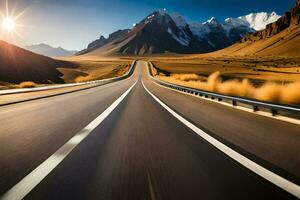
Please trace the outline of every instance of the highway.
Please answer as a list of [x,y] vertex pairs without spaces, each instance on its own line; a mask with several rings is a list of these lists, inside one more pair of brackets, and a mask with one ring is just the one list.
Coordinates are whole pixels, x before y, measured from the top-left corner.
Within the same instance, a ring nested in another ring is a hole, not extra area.
[[[243,111],[164,88],[153,82],[148,76],[145,61],[138,61],[132,76],[126,79],[97,87],[67,94],[0,107],[0,199],[104,199],[122,199],[126,200],[145,199],[153,200],[166,199],[295,199],[300,197],[299,189],[300,179],[300,158],[299,154],[300,138],[299,125],[293,124]],[[215,144],[200,135],[198,129],[219,141]],[[276,175],[259,175],[261,167]],[[219,143],[226,145],[226,150],[222,151],[223,146],[218,148]],[[232,151],[237,153],[236,159],[230,156]],[[252,162],[242,161],[243,156]],[[282,186],[275,184],[278,179]],[[267,177],[275,177],[273,182]],[[191,128],[192,123],[197,129]],[[165,103],[165,107],[159,101]]]

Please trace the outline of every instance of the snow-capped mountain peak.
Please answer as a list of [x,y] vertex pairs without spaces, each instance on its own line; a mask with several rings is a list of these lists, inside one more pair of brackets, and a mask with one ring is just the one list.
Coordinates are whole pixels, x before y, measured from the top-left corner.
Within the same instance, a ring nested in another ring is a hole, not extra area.
[[247,23],[248,23],[249,27],[250,27],[257,31],[265,29],[267,24],[273,23],[273,22],[277,21],[280,17],[276,12],[268,13],[264,12],[261,12],[257,13],[251,13],[245,16],[238,17],[238,19],[240,19]]
[[147,24],[152,22],[155,21],[160,24],[164,24],[170,22],[168,21],[172,20],[169,14],[168,14],[166,9],[160,9],[155,11],[149,15],[143,20],[138,24],[143,23]]
[[227,47],[242,39],[246,34],[251,33],[267,24],[276,20],[279,16],[274,12],[269,14],[267,13],[254,13],[236,18],[227,18],[224,22],[220,22],[214,17],[203,23],[202,22],[188,23],[184,17],[176,13],[169,14],[166,9],[161,9],[153,12],[136,24],[134,26],[130,31],[122,30],[116,37],[102,38],[91,43],[85,51],[79,52],[82,54],[94,51],[96,49],[101,49],[106,52],[109,47],[113,52],[135,54],[158,53],[170,52],[183,53],[202,53],[220,49]]
[[259,12],[261,13],[251,13],[247,15],[234,18],[231,17],[226,19],[223,23],[218,22],[218,20],[214,17],[211,18],[207,21],[203,23],[195,22],[197,23],[192,23],[189,25],[191,30],[193,34],[201,38],[205,37],[205,35],[209,34],[209,33],[214,30],[211,30],[217,27],[219,31],[220,26],[222,27],[224,31],[228,35],[232,29],[238,29],[236,28],[243,30],[244,34],[246,32],[252,32],[264,29],[265,28],[267,24],[272,23],[276,21],[281,17],[275,13],[277,12],[268,13],[264,12]]
[[211,17],[209,20],[204,23],[205,24],[206,23],[214,25],[218,25],[219,23],[219,22],[215,17]]
[[225,25],[233,27],[245,26],[249,26],[249,23],[241,19],[237,18],[227,18],[226,20],[225,18],[224,25]]

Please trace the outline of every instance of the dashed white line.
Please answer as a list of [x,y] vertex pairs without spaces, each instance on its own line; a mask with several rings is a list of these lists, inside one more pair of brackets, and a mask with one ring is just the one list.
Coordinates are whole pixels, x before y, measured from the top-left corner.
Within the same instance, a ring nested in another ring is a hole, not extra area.
[[52,155],[42,163],[13,187],[3,195],[0,199],[3,200],[21,200],[45,178],[68,154],[84,139],[98,126],[102,123],[105,118],[116,108],[129,93],[132,89],[135,86],[136,82],[125,92],[116,100],[103,112],[96,118],[74,136],[66,143],[61,147]]
[[242,155],[237,152],[214,138],[200,129],[190,122],[178,114],[148,90],[142,81],[143,86],[146,91],[164,108],[172,115],[185,125],[196,133],[212,145],[231,158],[250,170],[260,176],[298,198],[300,198],[300,186],[278,175],[263,167]]

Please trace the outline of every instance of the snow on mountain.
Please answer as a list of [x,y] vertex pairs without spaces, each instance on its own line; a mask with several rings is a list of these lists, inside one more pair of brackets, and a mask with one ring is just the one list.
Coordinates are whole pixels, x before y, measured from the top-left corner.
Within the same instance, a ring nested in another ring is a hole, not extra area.
[[218,25],[220,24],[218,20],[214,17],[211,18],[207,21],[203,24]]
[[178,36],[173,33],[170,27],[168,27],[167,32],[171,34],[174,39],[182,45],[184,46],[188,46],[190,42],[190,38],[183,33],[184,34],[181,34]]
[[260,12],[258,13],[252,13],[245,16],[238,17],[238,18],[246,23],[248,23],[248,26],[256,30],[257,31],[265,29],[267,24],[273,23],[273,22],[277,21],[280,17],[276,12],[268,13],[264,12]]
[[167,10],[165,9],[161,9],[147,17],[145,22],[148,23],[153,21],[154,20],[158,23],[163,27],[165,28],[165,29],[172,37],[174,39],[182,45],[184,46],[188,46],[190,42],[191,38],[187,35],[185,28],[188,25],[184,18],[181,15],[174,13],[172,15],[168,14]]
[[169,14],[166,9],[160,9],[148,15],[142,20],[134,25],[132,29],[123,31],[115,37],[108,37],[112,40],[103,37],[89,44],[87,49],[81,52],[82,54],[92,52],[103,52],[133,54],[162,53],[166,52],[187,53],[201,53],[213,51],[227,47],[242,39],[246,34],[254,32],[259,29],[276,20],[279,16],[274,12],[270,14],[266,13],[254,13],[236,18],[227,18],[224,22],[220,22],[214,17],[210,18],[208,21],[201,23],[200,22],[188,23],[185,18],[177,13]]
[[239,18],[228,18],[224,21],[224,25],[228,27],[234,27],[245,26],[249,27],[249,23],[246,21]]
[[272,23],[276,21],[281,17],[274,12],[271,13],[261,12],[259,13],[252,13],[245,16],[241,16],[237,18],[228,18],[222,23],[221,23],[214,17],[203,23],[196,22],[189,24],[190,28],[194,35],[195,35],[201,38],[205,37],[207,34],[211,33],[213,28],[218,27],[221,25],[226,33],[229,34],[234,29],[243,29],[243,32],[252,32],[264,29],[265,28],[267,24]]

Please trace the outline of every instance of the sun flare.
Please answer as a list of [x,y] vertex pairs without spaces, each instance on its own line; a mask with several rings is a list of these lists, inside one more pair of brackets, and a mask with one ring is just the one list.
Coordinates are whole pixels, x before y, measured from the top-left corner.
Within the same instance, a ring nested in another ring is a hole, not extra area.
[[2,26],[4,30],[8,31],[12,31],[15,27],[15,22],[12,18],[8,17],[7,17],[3,19]]

